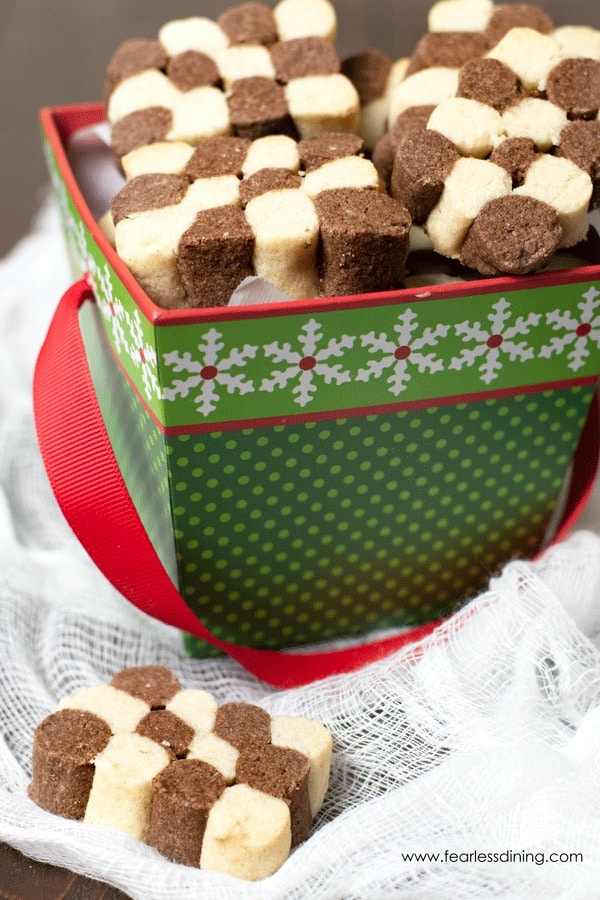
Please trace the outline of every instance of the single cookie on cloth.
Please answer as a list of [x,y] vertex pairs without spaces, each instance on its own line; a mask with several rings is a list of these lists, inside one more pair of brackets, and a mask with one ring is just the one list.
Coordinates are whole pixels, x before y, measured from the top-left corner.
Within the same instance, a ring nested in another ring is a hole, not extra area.
[[84,710],[67,708],[58,711],[47,717],[38,727],[35,734],[32,762],[33,780],[29,787],[29,795],[34,802],[53,813],[69,818],[80,819],[84,816],[95,772],[95,760],[108,744],[112,734],[109,724],[102,717]]
[[115,828],[140,841],[145,840],[148,828],[152,803],[153,779],[174,759],[168,750],[150,738],[136,734],[119,734],[111,737],[106,747],[94,759],[94,775],[83,819],[87,823]]
[[[58,815],[115,828],[147,844],[175,862],[254,881],[270,876],[284,863],[293,847],[305,840],[326,793],[331,763],[332,735],[321,723],[301,717],[271,716],[257,705],[235,701],[221,705],[206,691],[183,688],[177,678],[163,666],[137,666],[117,672],[109,685],[96,685],[62,701],[62,708],[48,716],[35,731],[33,749],[33,778],[28,791],[33,802]],[[116,715],[117,732],[109,722],[110,696],[118,702],[121,694],[128,696],[142,717],[129,716],[129,731]]]
[[226,788],[225,780],[218,770],[200,759],[179,759],[166,767],[156,776],[153,787],[153,799],[146,837],[146,843],[171,860],[190,866],[199,866],[208,817],[211,810]]
[[328,731],[319,722],[303,717],[296,717],[280,715],[271,717],[271,740],[272,744],[297,750],[307,756],[311,764],[308,777],[308,791],[311,810],[313,818],[317,813],[323,804],[328,784],[329,758],[331,754],[331,739]]
[[200,857],[200,868],[254,881],[261,880],[279,869],[288,857],[291,849],[291,824],[289,808],[285,801],[241,783],[228,786],[209,812]]
[[150,705],[140,698],[132,696],[128,691],[123,691],[109,684],[93,685],[75,695],[63,698],[58,705],[58,710],[69,709],[92,712],[102,717],[108,724],[112,733],[129,733],[135,730],[138,724],[150,711]]

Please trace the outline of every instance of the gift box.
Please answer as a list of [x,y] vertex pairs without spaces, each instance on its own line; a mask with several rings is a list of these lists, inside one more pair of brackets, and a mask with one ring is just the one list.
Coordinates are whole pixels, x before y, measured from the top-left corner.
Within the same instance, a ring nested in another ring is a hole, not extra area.
[[[68,163],[68,139],[79,129],[102,121],[103,106],[93,104],[42,110],[41,117],[45,148],[77,286],[70,293],[69,332],[78,332],[86,354],[83,367],[64,346],[52,372],[64,382],[59,403],[45,364],[36,371],[36,417],[47,466],[56,491],[57,468],[68,489],[78,465],[88,465],[86,495],[69,500],[89,545],[103,531],[105,565],[121,567],[119,589],[148,612],[184,627],[187,651],[201,657],[229,644],[262,649],[286,648],[436,622],[484,586],[508,559],[534,556],[566,522],[571,524],[594,478],[597,456],[595,387],[600,371],[600,258],[596,264],[526,276],[493,278],[407,288],[384,293],[187,310],[162,310],[146,296],[100,230]],[[110,515],[111,497],[94,450],[81,399],[83,377],[90,379],[111,453],[140,529],[186,610],[180,618],[146,600],[132,572],[137,565],[127,531],[107,535],[103,517]],[[46,418],[54,414],[60,464],[49,458]],[[77,427],[82,446],[67,445],[68,422]],[[95,518],[89,526],[89,506],[96,504]]]

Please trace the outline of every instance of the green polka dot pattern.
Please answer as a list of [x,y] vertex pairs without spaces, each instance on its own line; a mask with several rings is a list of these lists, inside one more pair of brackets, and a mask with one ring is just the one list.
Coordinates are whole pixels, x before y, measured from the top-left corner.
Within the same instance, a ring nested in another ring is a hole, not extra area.
[[[276,647],[360,634],[372,629],[419,623],[448,614],[461,600],[479,590],[508,558],[533,555],[544,537],[590,401],[590,389],[574,389],[357,418],[166,438],[172,477],[173,512],[181,591],[193,610],[217,636],[253,646]],[[188,639],[188,649],[198,656],[210,651],[202,641]]]

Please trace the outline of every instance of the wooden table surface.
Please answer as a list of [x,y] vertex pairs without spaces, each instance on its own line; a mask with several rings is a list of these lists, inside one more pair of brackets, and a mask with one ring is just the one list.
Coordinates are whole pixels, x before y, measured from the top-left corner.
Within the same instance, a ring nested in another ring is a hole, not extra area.
[[120,891],[103,883],[79,876],[67,870],[31,860],[23,856],[20,852],[5,844],[0,843],[0,900],[128,900],[127,895]]

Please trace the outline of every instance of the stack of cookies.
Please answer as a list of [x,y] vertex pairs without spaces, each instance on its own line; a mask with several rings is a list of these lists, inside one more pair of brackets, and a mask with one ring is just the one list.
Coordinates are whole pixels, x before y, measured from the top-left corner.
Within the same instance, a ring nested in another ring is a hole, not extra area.
[[114,152],[128,183],[112,203],[111,233],[117,251],[151,299],[164,308],[211,307],[227,304],[236,288],[247,276],[258,276],[293,299],[368,293],[402,288],[411,246],[420,236],[435,253],[483,275],[524,274],[546,267],[557,251],[577,245],[589,232],[589,211],[600,204],[600,31],[584,26],[557,27],[541,8],[527,4],[496,4],[491,0],[440,0],[430,9],[428,28],[410,56],[394,61],[375,48],[340,61],[333,46],[338,18],[329,0],[281,0],[273,9],[255,1],[228,8],[214,21],[199,17],[168,22],[155,40],[129,40],[117,49],[108,67],[105,94]]
[[403,205],[385,194],[373,163],[360,155],[361,141],[357,136],[340,133],[307,138],[297,142],[285,135],[272,135],[254,140],[230,136],[206,140],[174,167],[169,153],[166,166],[160,163],[161,146],[145,148],[153,160],[150,169],[134,176],[114,199],[111,207],[116,249],[149,296],[162,307],[217,306],[227,304],[234,289],[248,276],[257,275],[294,298],[357,293],[372,290],[375,283],[381,291],[400,284],[409,248],[410,217]]
[[407,63],[405,76],[389,96],[389,131],[379,141],[372,158],[391,194],[407,206],[415,224],[423,226],[436,251],[484,274],[523,274],[541,268],[558,249],[571,247],[584,239],[589,228],[589,211],[600,201],[600,32],[585,26],[557,28],[540,8],[524,4],[495,6],[488,0],[440,0],[429,13],[430,30],[419,42]]
[[291,849],[307,837],[313,820],[322,804],[328,786],[332,744],[331,733],[319,723],[302,717],[272,716],[256,705],[238,702],[219,705],[208,692],[184,688],[170,670],[157,665],[128,668],[117,673],[109,683],[94,686],[66,699],[36,728],[33,751],[33,779],[29,789],[30,797],[40,806],[58,815],[114,828],[148,844],[173,861],[250,880],[266,878],[285,862]]
[[330,131],[356,132],[359,113],[359,96],[349,79],[340,72],[340,64],[332,42],[337,28],[337,15],[328,0],[280,0],[273,10],[259,2],[248,2],[225,10],[215,22],[202,16],[171,21],[162,26],[157,40],[128,40],[119,46],[109,64],[105,87],[106,115],[112,127],[113,148],[119,158],[139,146],[157,141],[183,141],[196,145],[209,138],[231,134],[252,139],[276,132],[298,138]]

